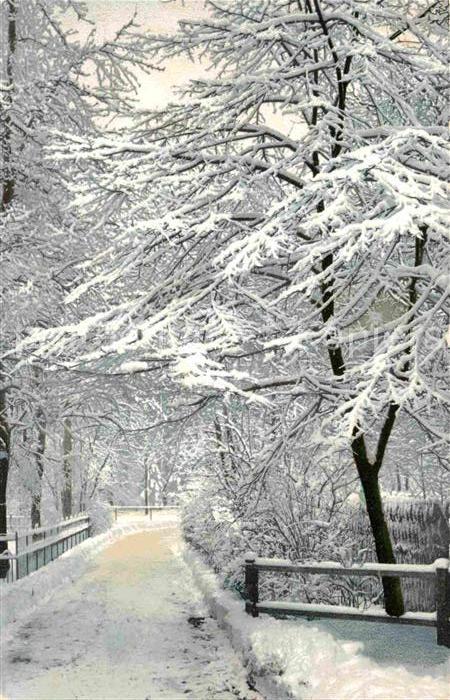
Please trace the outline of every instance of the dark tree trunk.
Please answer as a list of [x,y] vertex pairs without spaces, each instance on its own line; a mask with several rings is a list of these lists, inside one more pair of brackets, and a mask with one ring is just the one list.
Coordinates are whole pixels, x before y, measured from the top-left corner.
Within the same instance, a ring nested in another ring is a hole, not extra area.
[[[391,405],[383,425],[378,442],[376,458],[373,464],[368,460],[364,433],[359,435],[356,429],[351,444],[354,460],[366,499],[366,505],[373,535],[378,559],[380,563],[395,563],[391,539],[384,517],[378,477],[383,461],[385,451],[397,414],[398,406]],[[331,155],[334,159],[339,156],[344,146],[347,89],[351,81],[350,75],[353,58],[350,53],[342,64],[337,53],[332,36],[318,0],[313,0],[307,6],[310,12],[314,8],[336,67],[337,105],[340,119],[328,128],[334,144]],[[322,319],[325,325],[333,319],[335,313],[333,263],[333,256],[330,252],[321,260],[321,273],[329,273],[321,282]],[[400,580],[384,577],[383,584],[386,611],[391,615],[399,616],[404,613],[404,608]],[[330,340],[327,350],[332,371],[336,378],[343,378],[346,372],[343,349]],[[317,151],[312,154],[310,166],[314,177],[320,172],[320,155]],[[310,126],[316,126],[318,119],[318,111],[314,107]],[[316,206],[319,213],[325,209],[323,201]],[[312,79],[317,84],[317,72],[312,72]],[[314,57],[317,61],[317,52]]]
[[214,424],[216,439],[217,451],[218,451],[222,474],[226,474],[225,451],[223,445],[223,441],[221,425],[219,420],[217,416],[214,419]]
[[[375,546],[378,562],[392,564],[396,563],[391,536],[385,519],[379,481],[379,469],[366,458],[364,438],[360,436],[353,441],[353,454],[359,477],[362,486],[365,499],[366,509],[368,515]],[[400,579],[393,577],[383,577],[382,581],[386,613],[392,616],[401,616],[405,611]]]
[[37,483],[32,497],[31,510],[31,524],[32,528],[39,527],[41,526],[41,508],[42,486],[42,479],[44,471],[44,455],[46,443],[46,426],[45,417],[42,411],[39,410],[37,418],[38,439],[37,443],[36,460],[36,467]]
[[[16,46],[16,7],[15,0],[7,0],[6,7],[8,27],[8,36],[6,64],[6,88],[3,93],[4,105],[3,132],[1,140],[3,167],[3,173],[1,205],[1,212],[5,213],[13,199],[15,190],[15,180],[12,165],[12,99],[14,83],[13,70],[13,63]],[[11,440],[10,427],[7,418],[7,410],[6,389],[0,388],[0,533],[7,533],[7,490],[10,456],[10,444]],[[0,560],[0,578],[6,578],[9,568],[9,560]],[[0,387],[5,384],[6,378],[2,365],[0,365]],[[0,555],[4,553],[8,547],[7,542],[0,542]]]
[[[382,563],[392,564],[396,563],[391,536],[384,517],[383,507],[379,483],[379,473],[383,464],[385,453],[396,419],[399,407],[395,404],[390,404],[381,428],[376,448],[375,460],[371,463],[367,454],[365,434],[359,432],[359,428],[355,428],[353,435],[352,446],[353,457],[366,500],[366,507],[374,540],[378,561]],[[405,612],[400,578],[382,577],[385,607],[387,614],[394,616],[400,616]],[[327,281],[322,284],[322,298],[324,305],[321,313],[324,323],[328,323],[334,316],[334,277],[330,274]],[[344,356],[341,346],[331,344],[327,347],[330,364],[334,375],[338,378],[343,378],[345,374],[345,367]],[[322,271],[326,272],[334,264],[332,255],[327,255],[322,261]]]
[[86,497],[87,485],[85,481],[82,481],[80,489],[79,500],[79,511],[80,513],[84,513],[86,508]]
[[8,27],[8,36],[6,64],[6,88],[3,93],[4,106],[3,127],[3,132],[1,142],[3,166],[2,196],[1,205],[2,211],[5,212],[13,200],[15,192],[15,179],[12,164],[12,115],[14,81],[13,70],[13,64],[17,38],[16,35],[16,4],[15,0],[7,0],[6,8]]
[[[375,544],[378,561],[384,563],[394,563],[396,562],[390,535],[387,524],[385,519],[379,485],[378,475],[370,472],[368,475],[360,477],[366,502],[366,507],[370,522]],[[391,577],[384,577],[382,580],[385,602],[386,611],[389,615],[396,616],[400,616],[405,612],[400,579]]]
[[[42,522],[41,517],[41,492],[40,489],[37,493],[33,493],[32,497],[31,508],[31,525],[32,529],[41,527]],[[38,472],[38,476],[39,480],[42,476],[42,472],[40,475]]]
[[[31,507],[31,524],[32,528],[41,527],[41,508],[42,486],[42,479],[44,472],[44,456],[46,445],[46,417],[40,402],[35,413],[35,420],[37,435],[37,441],[35,453],[36,457],[36,479],[33,489]],[[43,371],[41,367],[33,365],[32,369],[36,393],[42,395],[43,385]]]
[[[0,533],[7,533],[7,505],[6,501],[9,465],[10,437],[10,428],[7,420],[6,411],[6,392],[0,389]],[[9,561],[0,559],[0,578],[6,578],[9,568]],[[0,542],[0,555],[4,553],[7,549],[7,542]],[[0,384],[4,383],[6,378],[0,364]]]
[[63,448],[63,476],[62,501],[62,514],[63,518],[69,518],[72,514],[72,470],[73,448],[73,439],[71,423],[70,419],[66,418],[64,421]]

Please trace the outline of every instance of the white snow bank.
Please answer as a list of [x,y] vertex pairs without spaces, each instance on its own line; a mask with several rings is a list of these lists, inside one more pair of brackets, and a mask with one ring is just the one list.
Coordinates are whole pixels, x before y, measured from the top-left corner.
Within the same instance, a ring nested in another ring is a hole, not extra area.
[[178,520],[174,516],[172,520],[151,521],[147,519],[132,520],[123,524],[117,524],[107,531],[97,536],[88,539],[69,550],[56,559],[45,566],[25,577],[13,583],[0,582],[0,629],[29,613],[32,609],[48,600],[60,588],[75,581],[89,566],[91,561],[98,553],[109,545],[127,535],[139,531],[151,529],[161,529],[173,526]]
[[[212,614],[227,633],[235,649],[241,653],[258,690],[272,699],[293,698],[300,700],[382,700],[449,700],[450,662],[448,650],[436,646],[435,629],[389,625],[379,623],[349,623],[334,621],[330,624],[320,621],[277,620],[263,615],[255,619],[245,614],[243,601],[239,600],[230,592],[220,588],[219,580],[193,551],[186,547],[184,555],[204,596]],[[378,647],[374,641],[377,637],[379,642]]]

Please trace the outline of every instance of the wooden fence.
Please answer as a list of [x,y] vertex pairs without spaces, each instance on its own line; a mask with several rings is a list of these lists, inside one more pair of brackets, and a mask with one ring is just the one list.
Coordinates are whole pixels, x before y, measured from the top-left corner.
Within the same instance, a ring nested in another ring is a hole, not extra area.
[[176,510],[180,507],[175,505],[169,506],[124,506],[112,505],[111,508],[114,513],[114,520],[117,521],[118,517],[118,513],[123,512],[135,512],[145,511],[144,515],[148,515],[151,521],[153,517],[153,511]]
[[[328,618],[428,626],[437,627],[437,645],[450,647],[450,576],[448,559],[438,559],[431,565],[390,564],[369,563],[356,567],[345,567],[337,563],[295,564],[282,560],[255,558],[245,558],[245,611],[255,617],[260,613],[275,614],[313,618]],[[405,578],[416,577],[435,581],[435,612],[407,612],[399,617],[391,617],[382,609],[369,609],[367,611],[345,606],[316,604],[307,604],[283,601],[259,601],[259,571],[299,574],[322,574],[336,576],[384,576]]]
[[58,557],[67,550],[87,539],[90,535],[91,527],[89,515],[82,514],[63,521],[53,526],[37,528],[23,532],[17,531],[0,535],[0,542],[8,542],[8,548],[0,557],[10,561],[10,567],[6,578],[6,582],[11,582],[30,574]]

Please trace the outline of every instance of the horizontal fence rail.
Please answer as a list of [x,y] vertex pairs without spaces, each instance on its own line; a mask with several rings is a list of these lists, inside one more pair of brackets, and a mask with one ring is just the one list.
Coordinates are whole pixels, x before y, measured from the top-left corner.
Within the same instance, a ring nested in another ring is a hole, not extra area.
[[11,532],[0,536],[0,542],[8,543],[8,549],[0,555],[0,559],[9,559],[10,566],[5,582],[12,582],[33,572],[52,561],[68,550],[90,537],[91,531],[90,516],[82,514],[73,518],[69,518],[53,526],[37,528],[23,532]]
[[[450,647],[450,576],[448,559],[439,559],[429,565],[367,563],[360,566],[346,567],[336,562],[325,562],[314,564],[293,564],[284,560],[247,557],[245,561],[245,611],[255,617],[262,613],[317,618],[328,618],[437,627],[437,645]],[[276,572],[280,573],[348,576],[413,577],[435,579],[436,612],[407,612],[399,617],[390,616],[382,609],[369,609],[365,611],[347,606],[299,603],[286,601],[259,601],[259,572]]]
[[124,512],[144,511],[144,514],[149,516],[149,519],[152,520],[153,516],[153,511],[178,510],[179,506],[175,505],[157,506],[151,505],[145,506],[124,506],[112,505],[111,509],[114,513],[114,520],[117,521],[119,513]]

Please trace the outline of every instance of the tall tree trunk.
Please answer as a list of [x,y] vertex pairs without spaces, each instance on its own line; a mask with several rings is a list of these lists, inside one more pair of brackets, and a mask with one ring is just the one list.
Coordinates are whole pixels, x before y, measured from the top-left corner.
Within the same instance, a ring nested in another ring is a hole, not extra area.
[[86,508],[86,500],[87,484],[85,480],[82,480],[80,488],[79,499],[79,511],[80,513],[84,513]]
[[216,415],[214,419],[214,424],[216,440],[216,445],[222,472],[225,476],[226,472],[226,466],[224,445],[223,443],[222,428],[219,420]]
[[[380,563],[396,563],[390,532],[385,519],[379,481],[379,469],[374,465],[370,463],[365,454],[365,445],[362,436],[354,439],[353,448],[353,454],[359,477],[363,490],[367,512],[375,545],[377,558]],[[382,577],[382,582],[386,611],[390,616],[401,616],[405,611],[400,579],[393,577]]]
[[[365,434],[359,434],[359,430],[355,430],[351,444],[353,457],[365,496],[367,509],[379,563],[395,563],[395,559],[390,535],[384,516],[383,507],[379,485],[379,472],[382,465],[385,451],[399,407],[391,404],[381,430],[377,447],[377,455],[373,464],[368,460]],[[338,121],[328,128],[334,144],[331,150],[331,158],[337,158],[343,150],[347,92],[351,80],[350,75],[353,58],[351,54],[341,63],[331,34],[319,0],[308,0],[306,7],[309,12],[315,11],[335,64],[337,95]],[[333,254],[325,254],[321,262],[321,273],[328,273],[321,284],[322,318],[324,325],[333,320],[335,314],[334,291],[334,278],[331,272],[333,265]],[[399,578],[382,578],[386,611],[391,615],[400,616],[404,611],[403,597]],[[332,371],[336,378],[343,378],[346,370],[342,348],[330,340],[327,350]],[[309,165],[314,177],[320,173],[320,154],[316,151],[312,155]],[[310,126],[317,126],[318,110],[313,107]],[[318,73],[313,71],[312,76],[314,84],[318,84]],[[319,213],[325,209],[323,201],[316,206]],[[314,57],[317,62],[318,56],[316,52]]]
[[[368,458],[366,444],[366,436],[359,432],[359,428],[355,428],[351,445],[354,461],[363,490],[365,496],[366,508],[371,528],[378,560],[381,563],[396,564],[392,539],[384,515],[383,506],[379,484],[379,473],[382,466],[387,445],[395,423],[399,407],[395,404],[391,404],[382,425],[377,443],[375,460],[371,462]],[[401,616],[405,611],[400,578],[383,577],[382,581],[386,613],[393,616]],[[324,323],[328,323],[335,315],[334,292],[334,277],[330,274],[327,281],[322,284],[322,300],[324,304],[321,312]],[[327,349],[330,363],[334,377],[343,378],[345,374],[345,363],[342,348],[337,344],[330,344]],[[330,254],[322,260],[322,268],[324,272],[333,265],[333,258]]]
[[[0,388],[0,533],[7,533],[7,506],[6,502],[9,464],[10,440],[10,429],[7,418],[6,411],[6,391]],[[0,578],[6,578],[9,568],[9,560],[0,559]],[[0,542],[0,555],[4,553],[8,547],[7,542]],[[2,370],[2,365],[0,365],[0,384],[4,384],[6,380],[5,374]]]
[[[44,471],[44,456],[46,445],[46,418],[41,403],[39,403],[35,413],[35,419],[37,435],[37,441],[35,453],[36,459],[36,480],[33,486],[32,500],[31,505],[31,524],[32,528],[41,527],[41,508],[42,486],[42,479]],[[32,371],[36,393],[37,395],[42,394],[43,382],[43,371],[41,367],[37,366],[32,366]]]
[[62,513],[63,519],[72,516],[72,472],[73,450],[73,438],[71,422],[69,418],[64,419],[63,448],[63,473],[62,504]]
[[[396,564],[396,560],[390,533],[385,519],[378,475],[372,467],[359,473],[365,499],[367,512],[373,536],[377,558],[380,563]],[[382,577],[382,582],[386,612],[392,616],[400,616],[404,614],[405,610],[400,578],[390,577]]]
[[[5,213],[14,198],[15,180],[12,168],[12,107],[14,82],[13,71],[13,63],[16,46],[16,7],[15,0],[7,0],[6,6],[8,29],[5,88],[3,95],[4,110],[3,123],[3,130],[1,141],[3,175],[1,205],[1,212]],[[11,431],[7,418],[7,400],[5,388],[0,388],[0,533],[7,533],[7,490],[10,456]],[[0,560],[0,578],[6,578],[9,568],[9,560]],[[0,365],[0,386],[5,385],[6,379],[3,365]],[[0,542],[0,555],[7,550],[7,542]]]
[[6,5],[8,28],[8,32],[6,66],[6,88],[3,93],[4,108],[2,117],[3,125],[3,131],[1,140],[3,168],[2,197],[1,204],[2,212],[5,212],[13,199],[15,191],[15,178],[12,165],[12,119],[13,93],[14,84],[13,67],[14,56],[16,48],[16,0],[7,0]]
[[36,454],[36,469],[37,483],[33,492],[31,507],[31,524],[32,528],[39,527],[41,526],[41,509],[42,487],[42,479],[44,471],[44,456],[46,444],[46,423],[45,416],[41,408],[40,408],[36,417],[38,434]]
[[[395,563],[396,561],[389,531],[384,515],[382,502],[379,485],[378,476],[371,476],[361,479],[366,502],[367,511],[375,543],[377,558],[379,562],[388,563]],[[385,608],[387,613],[392,616],[401,616],[405,611],[400,578],[390,577],[382,577],[382,583],[385,602]]]

